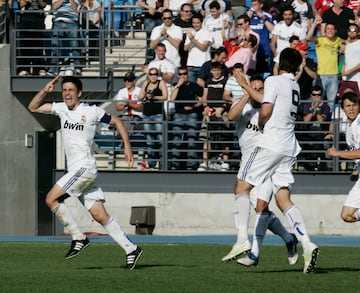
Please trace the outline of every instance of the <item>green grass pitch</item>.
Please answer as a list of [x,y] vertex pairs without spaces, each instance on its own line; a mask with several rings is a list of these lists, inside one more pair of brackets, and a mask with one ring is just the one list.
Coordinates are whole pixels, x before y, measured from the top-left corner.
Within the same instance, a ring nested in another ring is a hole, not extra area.
[[[128,271],[121,269],[125,262],[125,256],[123,252],[115,243],[93,243],[76,258],[68,260],[63,259],[69,247],[67,243],[14,243],[2,242],[0,246],[0,292],[187,292],[360,292],[360,261],[359,248],[353,247],[321,247],[316,271],[308,275],[302,274],[303,264],[303,258],[299,257],[299,262],[294,266],[288,266],[287,261],[287,252],[285,247],[275,246],[264,246],[261,252],[259,265],[255,267],[245,268],[235,262],[222,263],[220,259],[231,249],[230,245],[170,244],[141,244],[144,252],[137,265],[136,270]],[[299,256],[303,248],[299,247]]]

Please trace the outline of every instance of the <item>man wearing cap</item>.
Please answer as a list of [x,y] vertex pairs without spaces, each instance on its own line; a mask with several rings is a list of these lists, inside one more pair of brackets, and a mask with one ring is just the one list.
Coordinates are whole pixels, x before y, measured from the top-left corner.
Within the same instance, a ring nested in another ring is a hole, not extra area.
[[133,132],[135,130],[139,130],[143,129],[142,123],[138,123],[142,120],[143,115],[142,111],[143,107],[143,103],[139,100],[139,96],[141,88],[136,86],[136,78],[133,72],[127,72],[124,77],[125,88],[120,89],[114,98],[117,101],[115,105],[116,110],[122,112],[120,116],[119,116],[124,123],[129,133]]
[[301,100],[305,100],[309,98],[310,97],[311,89],[313,83],[317,78],[317,65],[312,59],[308,57],[308,52],[309,46],[302,42],[299,42],[295,47],[296,50],[299,51],[303,59],[303,61],[299,68],[298,72],[295,77],[298,81],[300,89],[300,98]]

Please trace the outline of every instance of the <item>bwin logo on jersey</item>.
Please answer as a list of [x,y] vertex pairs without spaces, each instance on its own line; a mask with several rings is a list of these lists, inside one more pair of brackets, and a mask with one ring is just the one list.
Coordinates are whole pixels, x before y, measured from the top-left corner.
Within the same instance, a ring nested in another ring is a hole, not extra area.
[[75,130],[82,131],[84,130],[84,126],[83,124],[75,123],[71,123],[66,120],[64,124],[64,129],[70,129]]
[[259,129],[257,125],[251,123],[251,121],[248,121],[247,125],[246,126],[247,129],[252,129],[254,131],[259,131]]

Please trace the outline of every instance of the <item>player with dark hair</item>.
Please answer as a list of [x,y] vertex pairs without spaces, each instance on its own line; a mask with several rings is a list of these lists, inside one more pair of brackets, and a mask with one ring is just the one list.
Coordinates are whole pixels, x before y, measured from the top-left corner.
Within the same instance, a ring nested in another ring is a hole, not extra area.
[[346,140],[350,150],[337,150],[334,146],[328,149],[327,153],[329,156],[342,158],[350,160],[354,160],[357,168],[357,174],[352,174],[353,181],[355,177],[356,182],[350,191],[343,205],[341,213],[341,218],[346,222],[352,223],[360,220],[360,200],[359,195],[360,183],[358,173],[359,175],[360,144],[359,146],[360,136],[360,118],[359,114],[360,108],[360,97],[356,93],[348,92],[342,96],[341,103],[341,107],[344,111],[348,119],[348,124],[346,134]]
[[[248,197],[254,186],[258,186],[270,178],[276,188],[274,191],[277,204],[279,208],[286,217],[296,236],[301,242],[303,247],[304,263],[303,273],[308,273],[314,270],[319,249],[315,244],[311,242],[308,234],[300,211],[291,200],[291,186],[294,182],[294,178],[291,171],[296,161],[296,157],[299,153],[301,149],[296,139],[294,131],[297,109],[300,97],[299,86],[296,81],[294,75],[302,62],[302,58],[299,52],[291,48],[286,48],[280,53],[279,71],[280,75],[268,77],[265,81],[263,102],[260,110],[258,124],[259,131],[262,133],[248,160],[244,163],[246,167],[242,171],[238,176],[238,195]],[[238,263],[248,266],[256,265],[258,261],[257,257],[250,252],[246,257],[238,259]],[[266,202],[257,200],[256,212],[260,214],[267,211],[268,206]],[[259,234],[264,232],[267,227],[267,221],[258,220],[255,229]]]
[[[82,82],[77,77],[67,76],[63,78],[57,76],[46,84],[33,98],[27,108],[32,112],[59,116],[68,172],[58,180],[48,193],[45,200],[47,205],[59,220],[69,231],[73,239],[70,250],[65,256],[66,259],[73,258],[89,245],[89,240],[80,230],[78,225],[72,215],[70,210],[61,199],[66,195],[75,196],[84,195],[84,204],[94,220],[101,224],[112,238],[123,248],[126,254],[126,264],[125,268],[131,270],[135,268],[136,262],[142,253],[142,249],[129,240],[117,221],[108,214],[104,206],[105,198],[102,189],[95,184],[97,173],[96,161],[92,149],[97,124],[101,122],[115,126],[123,140],[125,159],[131,167],[134,162],[132,151],[127,131],[123,123],[118,117],[106,113],[103,109],[80,102],[82,91]],[[55,89],[55,85],[61,80],[62,96],[64,102],[43,103],[44,98]]]

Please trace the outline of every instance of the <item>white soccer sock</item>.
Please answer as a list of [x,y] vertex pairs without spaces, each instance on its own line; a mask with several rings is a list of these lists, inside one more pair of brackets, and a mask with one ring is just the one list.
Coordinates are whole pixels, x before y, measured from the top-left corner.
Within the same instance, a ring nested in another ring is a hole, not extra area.
[[237,240],[238,243],[245,242],[243,241],[248,240],[248,225],[250,214],[250,199],[248,194],[239,194],[235,196],[235,212],[234,210],[235,225],[238,231]]
[[304,221],[303,220],[302,215],[300,211],[295,205],[292,205],[283,211],[283,213],[286,217],[287,218],[289,223],[293,229],[296,236],[302,243],[302,245],[304,248],[309,241],[310,243],[310,239],[307,233],[307,232]]
[[257,213],[256,216],[254,228],[253,239],[252,247],[251,252],[253,254],[257,257],[259,257],[260,250],[263,240],[265,236],[268,225],[269,213],[265,212],[267,213]]
[[111,237],[123,248],[126,254],[128,254],[133,251],[138,247],[130,241],[127,237],[125,233],[122,229],[120,225],[116,220],[111,217],[108,222],[108,223],[104,224],[103,226]]
[[270,212],[268,224],[268,229],[276,235],[280,236],[283,239],[285,243],[288,243],[293,239],[291,235],[282,224],[278,217],[272,212]]
[[82,240],[86,238],[86,236],[80,231],[79,227],[75,221],[69,209],[64,203],[61,203],[55,207],[51,210],[62,224],[68,229],[71,235],[73,240]]

